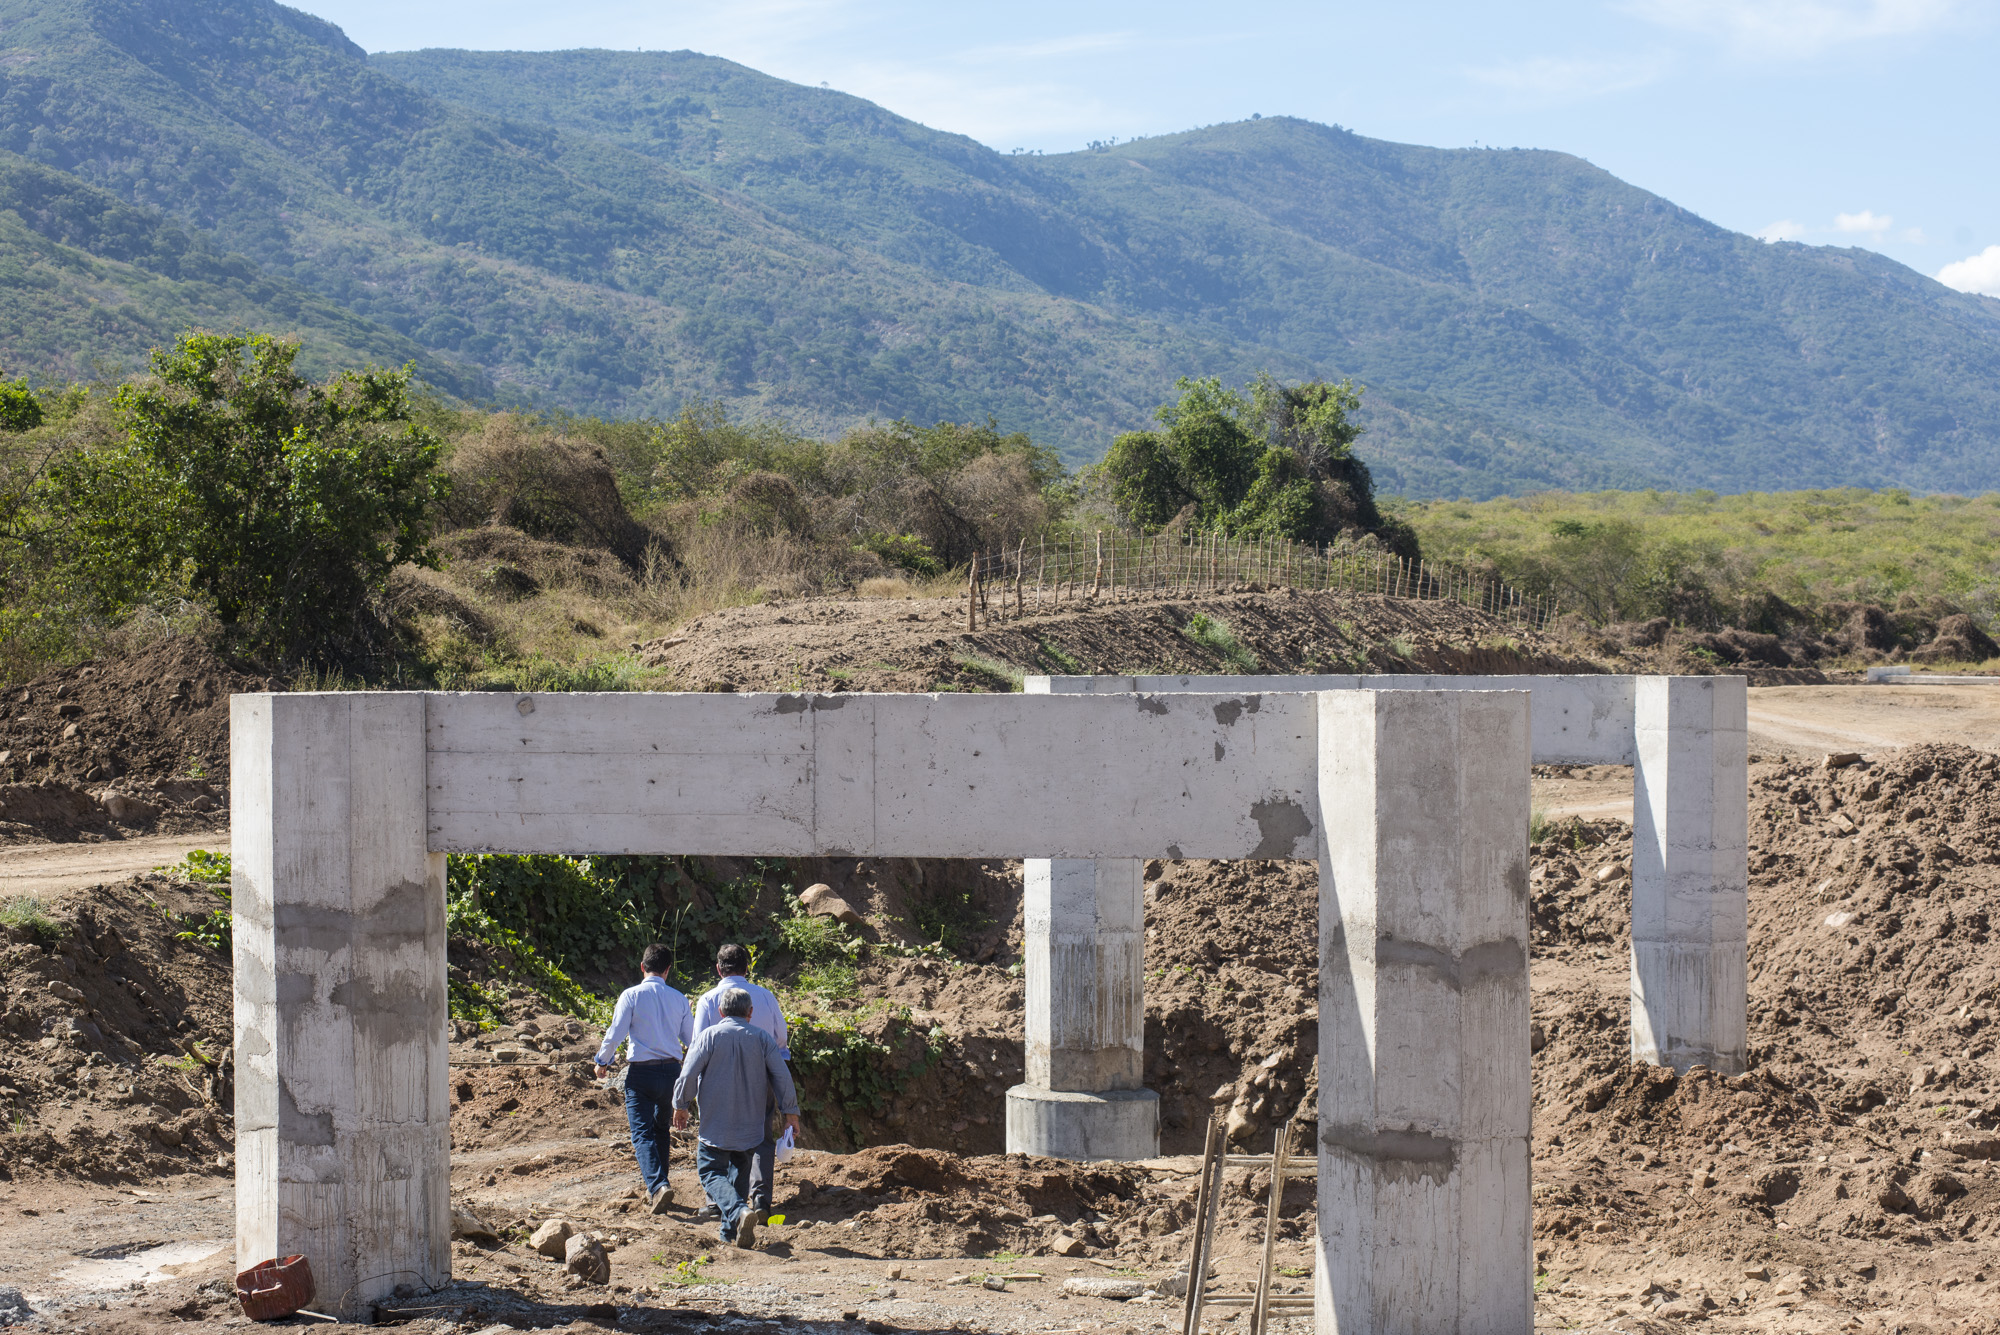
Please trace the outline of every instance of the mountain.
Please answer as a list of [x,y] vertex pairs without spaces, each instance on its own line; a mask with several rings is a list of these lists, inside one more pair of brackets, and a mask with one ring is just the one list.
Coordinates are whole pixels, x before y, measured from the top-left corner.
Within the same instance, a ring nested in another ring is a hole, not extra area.
[[[1363,451],[1389,491],[1480,496],[1547,486],[1794,487],[1851,483],[1969,491],[2000,483],[2000,301],[1957,293],[1871,252],[1755,242],[1558,152],[1423,149],[1284,117],[1229,124],[1064,156],[1002,155],[833,90],[805,88],[697,53],[423,51],[367,56],[328,23],[262,0],[0,0],[0,148],[122,201],[219,257],[232,253],[302,313],[343,312],[352,324],[300,332],[342,347],[419,348],[428,373],[487,397],[604,413],[666,412],[695,393],[827,431],[870,416],[997,418],[1083,460],[1146,419],[1179,374],[1352,376],[1368,385]],[[0,359],[47,368],[55,349],[0,319]],[[76,239],[74,263],[139,264]]]

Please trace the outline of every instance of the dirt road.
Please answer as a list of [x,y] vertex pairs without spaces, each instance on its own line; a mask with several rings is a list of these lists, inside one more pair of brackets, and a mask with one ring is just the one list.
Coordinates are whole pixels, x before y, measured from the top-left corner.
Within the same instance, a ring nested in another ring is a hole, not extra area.
[[68,890],[118,880],[178,861],[196,847],[225,854],[230,848],[227,831],[192,836],[172,835],[77,843],[18,845],[0,850],[0,900],[26,895],[51,895]]

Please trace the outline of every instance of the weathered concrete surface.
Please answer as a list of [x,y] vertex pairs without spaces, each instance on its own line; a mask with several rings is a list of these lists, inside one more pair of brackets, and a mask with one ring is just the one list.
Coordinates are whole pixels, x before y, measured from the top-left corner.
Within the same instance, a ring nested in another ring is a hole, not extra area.
[[1048,1090],[1025,1084],[1009,1088],[1006,1097],[1006,1143],[1009,1153],[1026,1153],[1066,1159],[1133,1161],[1158,1157],[1158,1094],[1146,1089],[1116,1089],[1092,1092]]
[[1639,678],[1632,905],[1632,1053],[1634,1059],[1684,1070],[1697,1063],[1734,1075],[1746,1069],[1747,943],[1747,682],[1741,677]]
[[[1024,903],[1026,1010],[1025,1081],[1008,1094],[1007,1151],[1056,1157],[1149,1158],[1158,1154],[1157,1100],[1114,1097],[1142,1089],[1143,1076],[1144,988],[1143,862],[1130,859],[1030,859],[1025,865]],[[1087,1094],[1087,1099],[1047,1097],[1060,1092]]]
[[628,694],[480,694],[426,696],[431,848],[447,852],[553,852],[1014,857],[1151,856],[1309,858],[1318,813],[1311,808],[1317,728],[1309,698],[1185,694],[1157,697]]
[[1234,676],[1030,676],[1024,682],[1026,692],[1057,694],[1275,693],[1362,690],[1520,690],[1532,694],[1532,751],[1534,764],[1633,764],[1635,757],[1633,723],[1637,676],[1583,674],[1463,676],[1427,674],[1306,674]]
[[239,695],[232,700],[232,799],[237,1162],[237,1256],[239,1268],[294,1252],[309,1256],[318,1282],[316,1309],[353,1318],[399,1286],[433,1287],[450,1280],[449,1133],[443,857],[425,850],[423,696],[413,694]]
[[1450,692],[1333,693],[1320,697],[1323,736],[1340,740],[1322,750],[1321,801],[1327,816],[1321,863],[1320,1099],[1316,1302],[1318,1330],[1344,1335],[1526,1333],[1533,1327],[1527,852],[1529,721],[1525,694]]

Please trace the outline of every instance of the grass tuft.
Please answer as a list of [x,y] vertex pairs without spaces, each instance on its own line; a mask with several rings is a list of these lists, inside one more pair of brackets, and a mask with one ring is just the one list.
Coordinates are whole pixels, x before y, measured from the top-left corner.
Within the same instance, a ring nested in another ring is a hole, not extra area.
[[1259,670],[1260,664],[1255,654],[1240,642],[1227,622],[1203,613],[1194,613],[1183,628],[1183,633],[1189,640],[1222,658],[1235,673],[1253,673]]

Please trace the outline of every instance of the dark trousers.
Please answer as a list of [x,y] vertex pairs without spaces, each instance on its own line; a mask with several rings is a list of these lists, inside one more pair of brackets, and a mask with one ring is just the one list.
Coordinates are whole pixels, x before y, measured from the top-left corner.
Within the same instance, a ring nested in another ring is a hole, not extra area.
[[[771,1209],[773,1201],[776,1141],[767,1134],[766,1138],[753,1152],[753,1171],[750,1179],[749,1196],[754,1208],[767,1212]],[[766,1124],[767,1132],[778,1113],[774,1100],[767,1105]]]
[[719,1236],[725,1241],[733,1239],[739,1221],[750,1205],[752,1167],[759,1151],[755,1149],[738,1151],[724,1150],[699,1141],[696,1150],[696,1170],[708,1199],[716,1205],[720,1218]]
[[667,1186],[673,1091],[681,1070],[680,1061],[670,1061],[627,1065],[625,1086],[625,1102],[632,1146],[649,1195]]

